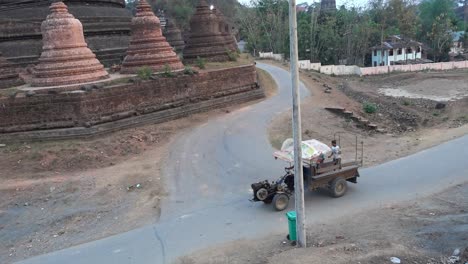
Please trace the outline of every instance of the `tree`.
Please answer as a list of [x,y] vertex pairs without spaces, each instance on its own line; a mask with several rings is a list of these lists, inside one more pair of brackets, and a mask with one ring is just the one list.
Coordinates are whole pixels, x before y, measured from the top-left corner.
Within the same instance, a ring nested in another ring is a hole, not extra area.
[[456,1],[452,0],[425,0],[419,5],[420,12],[421,28],[419,32],[420,39],[426,42],[428,42],[432,50],[429,54],[431,59],[438,61],[448,60],[448,55],[452,42],[452,32],[455,31],[459,22],[454,12],[454,8],[457,6]]
[[432,44],[433,54],[433,59],[436,61],[443,61],[448,60],[448,53],[452,44],[452,33],[454,29],[454,25],[453,25],[451,20],[446,14],[442,14],[437,17],[434,20],[431,31],[428,33],[428,37]]

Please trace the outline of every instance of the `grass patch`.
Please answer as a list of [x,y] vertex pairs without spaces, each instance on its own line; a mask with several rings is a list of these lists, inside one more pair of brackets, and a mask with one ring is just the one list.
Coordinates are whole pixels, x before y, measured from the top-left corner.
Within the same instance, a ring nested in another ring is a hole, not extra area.
[[405,106],[410,106],[411,104],[411,102],[407,100],[403,100],[402,104]]
[[206,67],[206,61],[205,59],[198,56],[197,57],[196,62],[196,66],[201,69],[205,69]]
[[237,61],[240,56],[239,53],[235,52],[237,51],[232,51],[228,49],[226,51],[230,61]]
[[365,113],[371,114],[377,112],[377,105],[373,103],[365,102],[363,105],[363,109]]
[[184,74],[189,75],[194,75],[198,73],[198,72],[192,69],[193,68],[189,66],[185,66],[184,70]]
[[131,78],[132,77],[124,77],[116,79],[115,79],[105,83],[104,85],[107,86],[112,86],[122,84],[127,84]]
[[137,71],[137,76],[141,79],[143,80],[147,80],[152,76],[153,72],[151,68],[147,66],[146,66],[139,68]]
[[0,89],[0,97],[11,97],[15,95],[19,90],[16,88],[8,88],[6,89]]
[[241,66],[253,64],[255,60],[254,59],[253,57],[248,54],[242,54],[238,56],[236,61],[216,62],[207,62],[205,66],[206,69],[211,70],[226,68]]
[[176,76],[175,75],[172,71],[172,70],[168,64],[164,64],[166,65],[164,66],[162,76],[167,78],[171,78]]

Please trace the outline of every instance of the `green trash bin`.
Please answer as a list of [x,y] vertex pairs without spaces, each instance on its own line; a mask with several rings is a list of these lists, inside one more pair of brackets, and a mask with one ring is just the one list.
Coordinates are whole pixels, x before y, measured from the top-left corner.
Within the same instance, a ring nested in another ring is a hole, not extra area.
[[296,212],[294,211],[290,211],[286,213],[287,218],[288,218],[289,236],[289,240],[292,241],[296,241]]

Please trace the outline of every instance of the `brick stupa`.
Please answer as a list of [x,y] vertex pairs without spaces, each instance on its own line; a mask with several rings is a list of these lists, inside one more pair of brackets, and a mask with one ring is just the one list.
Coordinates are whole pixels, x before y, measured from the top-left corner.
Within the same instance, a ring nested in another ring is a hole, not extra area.
[[210,8],[205,0],[200,0],[195,12],[190,21],[190,35],[183,53],[185,60],[192,61],[199,57],[204,58],[208,61],[229,61],[228,51],[236,51],[232,44],[232,42],[228,40],[220,29],[221,19],[217,13],[219,12]]
[[237,50],[237,42],[233,35],[232,36],[231,27],[227,22],[223,14],[221,13],[219,9],[214,9],[215,12],[218,17],[219,21],[219,29],[221,33],[225,39],[226,43],[230,48],[230,50]]
[[131,27],[132,29],[130,45],[127,51],[127,55],[124,60],[122,66],[121,73],[128,74],[134,74],[142,67],[148,66],[155,72],[162,72],[167,65],[173,70],[182,70],[184,66],[177,55],[162,34],[160,23],[160,21],[153,12],[150,5],[144,0],[139,0],[135,17],[133,18]]
[[185,46],[185,43],[183,39],[181,30],[178,28],[173,19],[169,18],[170,19],[167,19],[166,27],[163,33],[169,43],[176,51],[177,52],[182,52]]
[[97,81],[103,79],[108,78],[108,74],[101,63],[97,60],[95,54],[88,48],[84,38],[82,24],[69,13],[66,5],[62,2],[55,2],[50,7],[51,13],[42,24],[41,28],[43,39],[43,50],[38,65],[34,68],[31,86],[56,86],[76,84]]
[[1,53],[0,54],[0,89],[13,87],[16,86],[24,84],[24,83],[17,73],[15,68],[13,64],[8,61],[3,57]]
[[[130,24],[132,15],[129,9],[125,8],[126,4],[126,0],[64,0],[63,2],[67,5],[70,13],[76,18],[80,20],[83,25],[86,42],[89,48],[94,52],[102,64],[110,66],[114,64],[121,64],[123,58],[129,43],[130,35]],[[51,4],[58,0],[0,0],[0,52],[10,61],[22,66],[26,66],[32,64],[37,64],[42,50],[42,45],[41,22],[45,20],[50,13],[49,8]]]

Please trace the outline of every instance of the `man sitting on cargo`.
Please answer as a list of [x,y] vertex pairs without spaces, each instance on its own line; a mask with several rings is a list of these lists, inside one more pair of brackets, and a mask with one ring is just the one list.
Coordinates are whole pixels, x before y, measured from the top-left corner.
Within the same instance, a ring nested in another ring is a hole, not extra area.
[[340,147],[336,144],[336,140],[332,140],[332,144],[331,149],[332,151],[328,158],[331,158],[333,155],[333,160],[335,164],[339,164],[337,163],[341,162],[341,152]]

